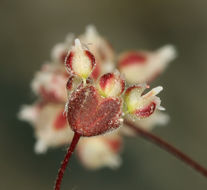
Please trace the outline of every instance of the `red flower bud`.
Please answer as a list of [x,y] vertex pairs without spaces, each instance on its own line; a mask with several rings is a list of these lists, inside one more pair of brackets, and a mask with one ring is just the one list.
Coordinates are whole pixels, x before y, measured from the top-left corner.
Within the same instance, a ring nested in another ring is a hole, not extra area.
[[108,73],[106,74],[105,74],[99,79],[98,88],[101,95],[105,97],[116,97],[122,94],[125,88],[125,82],[121,77],[120,75],[113,73]]

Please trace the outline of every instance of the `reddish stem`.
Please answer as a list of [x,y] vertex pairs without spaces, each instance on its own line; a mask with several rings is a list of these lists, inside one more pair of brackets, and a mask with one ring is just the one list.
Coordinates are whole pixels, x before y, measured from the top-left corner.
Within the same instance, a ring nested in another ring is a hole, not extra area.
[[141,128],[137,126],[133,123],[127,120],[124,120],[124,123],[129,127],[134,130],[134,131],[145,139],[149,141],[150,141],[171,154],[182,161],[196,171],[201,174],[205,177],[207,178],[207,169],[200,165],[200,164],[193,160],[182,152],[173,146],[162,139],[147,131],[142,129]]
[[64,173],[68,163],[73,153],[80,138],[80,134],[76,133],[74,133],[73,139],[70,146],[69,147],[64,159],[59,170],[55,185],[55,190],[60,190],[61,183],[63,178]]

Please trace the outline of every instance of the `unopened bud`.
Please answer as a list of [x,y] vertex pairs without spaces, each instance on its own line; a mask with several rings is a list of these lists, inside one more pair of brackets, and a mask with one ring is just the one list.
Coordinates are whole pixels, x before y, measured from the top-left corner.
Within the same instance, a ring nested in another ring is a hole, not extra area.
[[124,90],[125,86],[125,82],[124,81],[119,74],[112,73],[109,73],[102,75],[98,82],[98,86],[99,92],[100,92],[102,96],[107,97],[116,97],[122,94]]
[[95,65],[95,58],[92,53],[84,48],[81,43],[79,39],[76,39],[75,41],[75,45],[73,46],[71,51],[66,59],[66,68],[71,72],[76,75],[77,75],[83,79],[87,79],[91,73]]

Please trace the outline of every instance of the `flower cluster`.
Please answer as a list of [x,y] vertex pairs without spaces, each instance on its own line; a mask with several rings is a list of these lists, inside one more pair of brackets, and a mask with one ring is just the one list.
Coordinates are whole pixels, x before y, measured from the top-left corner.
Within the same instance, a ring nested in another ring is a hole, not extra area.
[[41,69],[36,74],[32,82],[31,87],[33,91],[38,97],[37,101],[32,105],[27,105],[23,106],[19,114],[19,118],[29,122],[34,126],[36,139],[35,150],[36,153],[45,153],[49,147],[57,147],[69,144],[71,142],[74,132],[84,136],[78,144],[76,153],[86,168],[95,169],[105,166],[113,168],[119,166],[121,162],[120,153],[123,146],[123,135],[133,135],[132,131],[122,125],[123,118],[131,119],[140,127],[146,130],[150,130],[156,125],[164,125],[168,120],[168,116],[160,111],[164,109],[160,105],[161,101],[157,94],[162,90],[161,86],[155,88],[144,94],[144,90],[150,88],[149,83],[162,73],[170,61],[175,58],[175,51],[172,46],[167,45],[153,52],[147,51],[129,51],[116,55],[113,49],[107,40],[98,34],[97,30],[92,26],[88,26],[85,33],[75,38],[73,34],[69,34],[64,42],[56,45],[52,50],[50,62],[43,65]]

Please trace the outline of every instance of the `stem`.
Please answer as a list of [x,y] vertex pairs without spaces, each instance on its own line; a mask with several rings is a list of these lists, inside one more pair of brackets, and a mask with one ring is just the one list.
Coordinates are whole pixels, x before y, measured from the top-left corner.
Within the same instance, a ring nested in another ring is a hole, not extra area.
[[75,132],[71,143],[66,154],[59,170],[58,175],[56,179],[55,188],[55,190],[60,190],[61,183],[63,178],[64,173],[68,163],[73,153],[80,138],[80,134],[76,133]]
[[170,144],[168,143],[164,140],[145,130],[144,130],[137,126],[133,123],[125,119],[124,122],[127,126],[134,130],[134,131],[145,139],[149,141],[150,141],[171,154],[177,158],[182,161],[190,167],[207,178],[207,169],[200,165],[200,164],[193,160],[182,152]]

